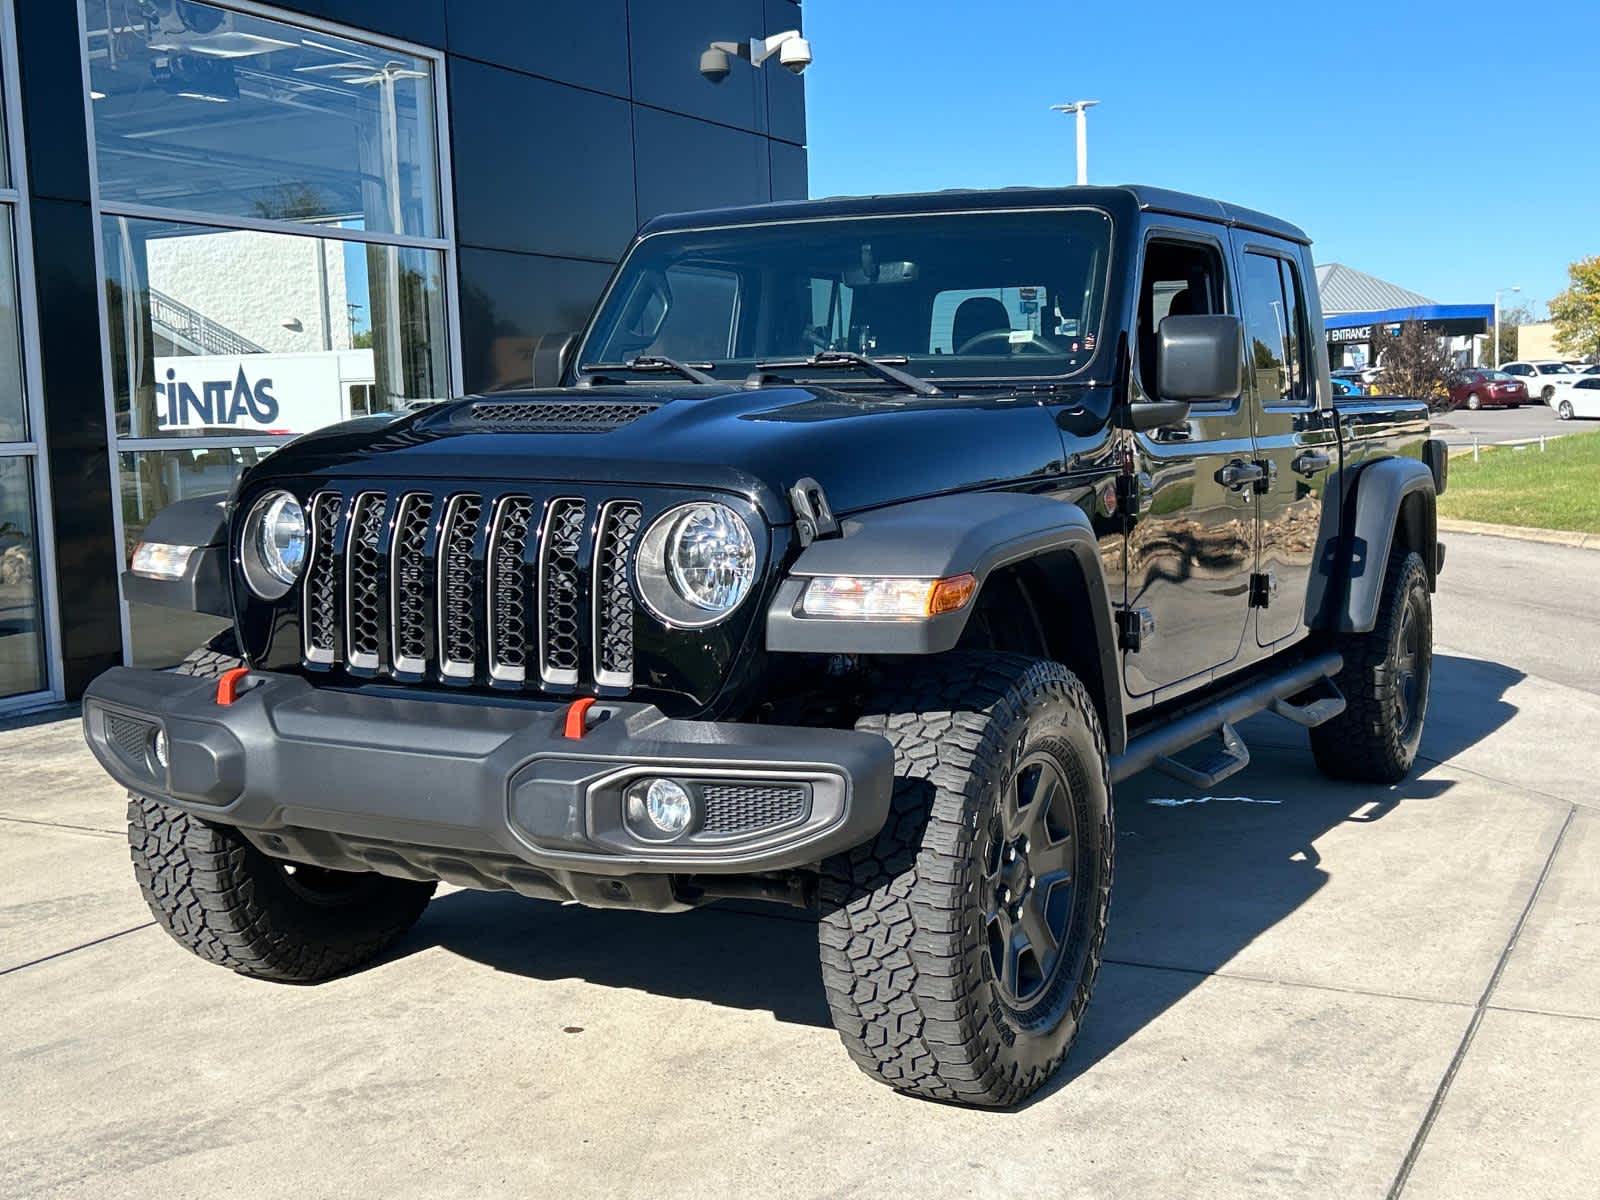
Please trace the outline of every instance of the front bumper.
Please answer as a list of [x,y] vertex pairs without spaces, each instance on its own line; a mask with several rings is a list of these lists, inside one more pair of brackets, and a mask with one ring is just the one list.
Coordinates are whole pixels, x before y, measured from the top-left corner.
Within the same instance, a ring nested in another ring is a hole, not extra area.
[[[610,905],[663,908],[682,907],[697,877],[766,874],[808,865],[874,837],[887,815],[893,776],[893,751],[883,738],[849,731],[672,720],[645,703],[603,702],[592,708],[582,738],[565,737],[566,703],[517,706],[316,688],[300,677],[254,671],[232,705],[218,704],[216,680],[117,667],[91,683],[82,704],[86,740],[102,765],[120,784],[217,823],[235,826],[264,853],[287,860]],[[629,830],[622,791],[635,778],[657,774],[720,789],[778,789],[793,802],[780,821],[695,829],[675,841],[649,841]],[[154,752],[155,730],[165,734],[165,767]]]

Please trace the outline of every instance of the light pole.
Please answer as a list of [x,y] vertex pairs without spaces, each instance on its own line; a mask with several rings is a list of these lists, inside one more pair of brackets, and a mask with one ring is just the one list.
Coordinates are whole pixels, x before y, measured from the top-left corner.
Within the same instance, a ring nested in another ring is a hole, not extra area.
[[1520,286],[1509,287],[1495,290],[1494,315],[1493,358],[1493,366],[1496,370],[1500,365],[1500,304],[1502,294],[1506,291],[1520,294]]
[[1088,183],[1087,160],[1087,138],[1086,115],[1088,109],[1100,103],[1098,100],[1080,100],[1069,103],[1053,106],[1051,110],[1076,115],[1076,136],[1077,184],[1084,185]]

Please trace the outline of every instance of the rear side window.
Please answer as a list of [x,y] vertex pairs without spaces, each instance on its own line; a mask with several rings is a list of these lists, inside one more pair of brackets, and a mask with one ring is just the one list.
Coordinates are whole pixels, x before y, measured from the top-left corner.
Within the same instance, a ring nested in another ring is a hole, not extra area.
[[1312,397],[1304,302],[1296,266],[1289,260],[1270,254],[1252,251],[1244,255],[1244,311],[1247,345],[1247,365],[1256,401],[1265,404],[1308,404]]

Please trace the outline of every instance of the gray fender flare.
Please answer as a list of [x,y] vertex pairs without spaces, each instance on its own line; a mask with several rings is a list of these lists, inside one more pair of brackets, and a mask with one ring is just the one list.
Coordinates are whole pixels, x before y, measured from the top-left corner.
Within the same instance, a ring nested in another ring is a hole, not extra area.
[[1424,495],[1423,557],[1432,587],[1437,561],[1430,548],[1436,543],[1436,476],[1427,464],[1415,458],[1389,457],[1364,466],[1343,484],[1354,493],[1345,503],[1346,536],[1318,547],[1318,574],[1342,574],[1346,583],[1341,601],[1327,612],[1322,626],[1344,632],[1368,633],[1375,627],[1385,572],[1405,498],[1419,492]]
[[828,575],[941,578],[970,573],[977,577],[979,595],[989,574],[1005,566],[1061,552],[1073,554],[1091,599],[1089,614],[1053,614],[1055,620],[1087,619],[1093,622],[1110,740],[1120,743],[1123,717],[1117,637],[1100,558],[1100,541],[1086,513],[1076,503],[1034,494],[1006,492],[950,495],[902,503],[844,519],[839,537],[818,540],[804,550],[781,582],[767,612],[766,641],[768,651],[834,654],[931,655],[955,648],[975,605],[924,621],[867,621],[811,618],[795,615],[809,577]]
[[156,579],[124,571],[121,575],[124,599],[131,602],[229,618],[234,616],[229,580],[227,545],[227,494],[215,494],[178,501],[157,513],[145,528],[142,541],[194,547],[184,577],[176,579]]

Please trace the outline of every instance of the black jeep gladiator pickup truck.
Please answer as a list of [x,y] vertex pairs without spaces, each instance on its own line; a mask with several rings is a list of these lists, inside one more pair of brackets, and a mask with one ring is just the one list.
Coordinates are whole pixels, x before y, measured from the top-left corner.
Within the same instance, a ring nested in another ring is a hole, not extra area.
[[846,1049],[868,1074],[909,1094],[986,1106],[1017,1103],[1051,1076],[1076,1036],[1099,966],[1112,889],[1112,784],[1152,766],[1206,789],[1249,761],[1234,723],[1265,708],[1307,728],[1317,766],[1341,780],[1393,783],[1412,767],[1428,702],[1432,593],[1443,559],[1434,519],[1447,461],[1421,402],[1333,398],[1307,237],[1289,223],[1223,203],[1155,189],[1074,187],[800,202],[664,217],[636,237],[583,334],[542,343],[531,388],[470,397],[307,434],[245,474],[231,498],[185,502],[158,516],[123,583],[130,598],[231,617],[232,627],[173,673],[114,668],[90,686],[82,718],[92,752],[129,791],[134,868],[156,919],[194,954],[252,977],[308,983],[368,962],[419,918],[438,881],[592,905],[669,911],[737,897],[815,907],[825,991]]

